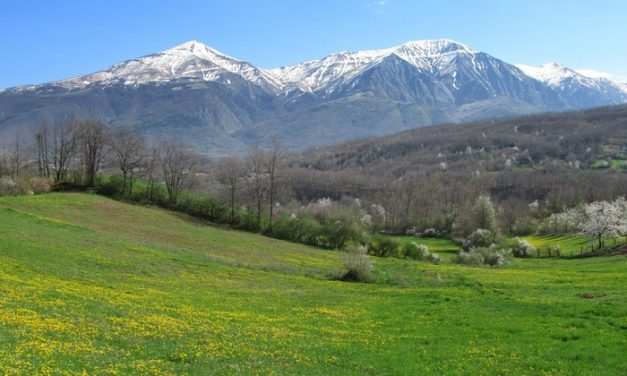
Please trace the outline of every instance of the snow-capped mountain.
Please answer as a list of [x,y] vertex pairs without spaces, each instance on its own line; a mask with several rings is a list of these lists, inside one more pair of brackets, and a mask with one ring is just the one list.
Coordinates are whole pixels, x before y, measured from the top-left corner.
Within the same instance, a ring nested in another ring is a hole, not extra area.
[[518,64],[517,67],[521,69],[527,75],[544,83],[556,91],[574,108],[601,106],[611,104],[619,104],[627,102],[627,85],[614,80],[609,75],[590,70],[576,71],[555,62],[553,62],[537,67]]
[[[65,80],[53,82],[52,84],[69,89],[80,89],[93,85],[109,86],[118,84],[127,85],[138,85],[171,82],[176,80],[199,81],[211,81],[218,82],[228,85],[233,74],[269,91],[274,92],[282,89],[283,85],[277,78],[263,70],[256,67],[249,63],[235,59],[205,45],[197,41],[190,41],[162,52],[122,62],[102,71]],[[37,88],[37,86],[31,85],[25,88]]]
[[279,135],[287,145],[297,148],[340,141],[356,137],[378,136],[424,125],[548,111],[579,109],[627,102],[627,84],[619,82],[604,74],[588,70],[578,71],[553,63],[538,67],[511,64],[452,40],[443,39],[411,42],[387,49],[338,53],[299,64],[266,70],[224,54],[196,41],[188,42],[162,52],[122,62],[102,71],[65,80],[0,90],[0,135],[19,127],[32,127],[42,121],[53,122],[71,113],[80,117],[96,117],[115,125],[133,124],[156,138],[175,137],[191,144],[200,151],[212,152],[245,150],[248,144],[263,144],[265,140]]
[[273,69],[269,71],[287,84],[296,86],[305,90],[313,92],[321,90],[329,90],[329,86],[336,86],[353,78],[372,66],[382,62],[386,58],[393,56],[400,58],[418,69],[432,73],[444,72],[452,66],[452,62],[461,56],[476,55],[475,51],[464,45],[444,38],[443,40],[412,41],[396,47],[376,50],[349,52],[342,52],[330,55],[322,59],[309,61],[299,64]]

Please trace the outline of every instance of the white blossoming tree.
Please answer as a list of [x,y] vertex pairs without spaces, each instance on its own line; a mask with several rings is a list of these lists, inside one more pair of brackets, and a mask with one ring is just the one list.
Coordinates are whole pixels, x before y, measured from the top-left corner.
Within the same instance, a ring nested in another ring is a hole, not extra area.
[[580,234],[597,239],[600,248],[603,244],[603,238],[621,236],[627,234],[627,206],[623,197],[612,202],[603,201],[595,202],[585,205],[583,209],[585,218],[581,224]]

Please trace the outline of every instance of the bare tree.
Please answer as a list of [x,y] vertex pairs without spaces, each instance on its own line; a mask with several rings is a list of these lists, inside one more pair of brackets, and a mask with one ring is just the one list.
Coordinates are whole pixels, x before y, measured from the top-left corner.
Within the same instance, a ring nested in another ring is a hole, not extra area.
[[269,177],[269,188],[268,186],[269,194],[269,231],[272,232],[272,228],[274,208],[275,201],[277,190],[277,174],[278,170],[277,168],[282,160],[284,152],[283,147],[277,139],[273,139],[272,148],[269,152],[269,155],[267,161],[268,164],[267,169]]
[[144,164],[144,176],[147,182],[148,186],[148,197],[150,202],[154,202],[154,189],[157,178],[158,171],[158,167],[160,160],[160,151],[158,146],[154,142],[151,147]]
[[220,161],[218,168],[218,181],[225,186],[226,186],[229,194],[230,206],[230,219],[231,223],[234,223],[235,213],[236,198],[238,187],[238,182],[242,173],[242,161],[236,156],[230,155]]
[[2,149],[0,149],[0,177],[2,177],[9,174],[10,172],[9,164],[8,159],[8,154],[6,150]]
[[265,161],[266,157],[264,151],[256,146],[251,149],[249,157],[251,166],[251,175],[253,194],[256,206],[257,228],[261,230],[262,203],[266,192],[265,176],[266,178],[267,173],[265,169]]
[[180,142],[170,141],[161,145],[161,165],[166,187],[168,194],[169,204],[173,207],[177,202],[183,189],[190,189],[193,183],[193,170],[196,164],[196,159],[193,154],[186,149]]
[[37,151],[37,164],[39,176],[48,178],[50,175],[49,152],[49,146],[48,135],[49,131],[47,123],[41,123],[37,131],[34,135],[35,146]]
[[145,142],[143,135],[139,134],[129,127],[119,127],[112,132],[111,143],[111,147],[118,166],[123,175],[123,194],[127,193],[132,194],[134,171],[138,168],[142,161],[144,156]]
[[22,142],[20,132],[16,131],[12,148],[10,155],[11,174],[14,179],[20,177],[25,164],[24,144],[23,146]]
[[76,120],[70,116],[65,121],[55,124],[53,128],[52,151],[55,180],[57,182],[63,181],[67,178],[67,174],[71,160],[74,158],[76,152],[77,136],[77,128],[78,128]]
[[104,153],[104,148],[108,141],[108,130],[105,124],[98,120],[87,120],[82,122],[80,128],[80,141],[82,156],[82,160],[85,173],[85,184],[89,187],[94,187],[96,175],[99,169]]

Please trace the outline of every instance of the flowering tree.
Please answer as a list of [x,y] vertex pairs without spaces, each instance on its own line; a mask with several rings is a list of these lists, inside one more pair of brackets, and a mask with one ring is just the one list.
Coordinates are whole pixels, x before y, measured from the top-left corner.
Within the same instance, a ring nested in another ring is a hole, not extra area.
[[593,237],[598,240],[599,248],[603,243],[603,239],[609,237],[621,236],[627,233],[627,211],[623,198],[611,202],[603,201],[590,203],[584,206],[583,210],[585,214],[585,219],[581,224],[581,229],[580,233],[586,236]]
[[497,232],[497,227],[495,211],[494,207],[491,200],[489,196],[482,196],[484,195],[478,197],[476,201],[472,210],[472,219],[475,229],[484,229],[489,231],[494,234]]

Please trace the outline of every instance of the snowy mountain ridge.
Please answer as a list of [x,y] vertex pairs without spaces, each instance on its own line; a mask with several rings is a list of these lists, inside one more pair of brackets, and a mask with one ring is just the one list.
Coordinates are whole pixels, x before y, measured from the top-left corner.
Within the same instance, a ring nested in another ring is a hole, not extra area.
[[312,60],[299,64],[272,69],[268,71],[288,85],[292,85],[311,92],[323,89],[329,84],[340,78],[344,81],[356,76],[375,63],[380,62],[383,58],[395,55],[420,69],[427,70],[432,72],[445,69],[456,56],[460,54],[472,55],[477,52],[462,44],[448,39],[434,40],[411,41],[396,47],[376,50],[370,50],[350,52],[346,51],[329,55],[319,60]]
[[77,117],[101,119],[113,126],[135,126],[155,139],[176,138],[202,152],[219,153],[247,150],[249,145],[265,145],[276,135],[295,149],[344,141],[350,139],[384,135],[432,124],[457,123],[525,114],[574,110],[627,103],[627,85],[599,72],[573,70],[556,63],[535,67],[511,64],[452,40],[443,39],[410,42],[384,49],[337,53],[299,64],[266,70],[224,54],[197,41],[191,41],[161,52],[125,61],[98,72],[60,81],[0,90],[0,138],[18,129],[32,129],[38,123],[62,121],[69,113]]
[[[276,94],[282,94],[290,90],[297,89],[305,92],[328,91],[358,75],[375,64],[390,56],[398,57],[420,70],[436,76],[451,75],[455,80],[457,60],[466,59],[474,70],[481,70],[476,58],[481,53],[461,43],[448,39],[411,41],[398,46],[378,50],[346,51],[329,55],[318,60],[311,60],[298,64],[271,69],[261,69],[251,64],[226,55],[198,41],[190,41],[158,53],[125,61],[114,65],[106,70],[50,83],[68,89],[79,89],[91,85],[140,85],[150,83],[161,83],[179,79],[219,82],[225,84],[231,84],[227,74],[235,74],[252,83]],[[612,78],[609,74],[588,70],[575,71],[557,63],[550,63],[537,67],[519,64],[515,64],[525,75],[553,87],[559,87],[566,80],[573,80],[584,86],[598,88],[603,85],[613,85],[627,96],[627,84]],[[25,85],[12,89],[33,90],[43,85]]]

